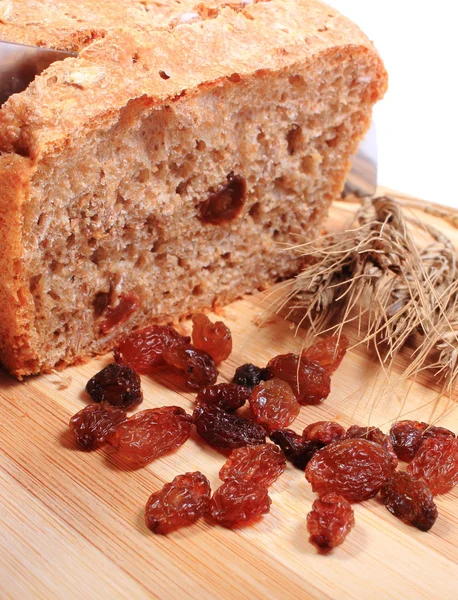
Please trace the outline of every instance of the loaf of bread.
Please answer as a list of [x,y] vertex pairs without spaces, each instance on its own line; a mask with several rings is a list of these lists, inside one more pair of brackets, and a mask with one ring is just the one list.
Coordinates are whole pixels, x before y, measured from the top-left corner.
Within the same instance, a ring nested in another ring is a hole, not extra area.
[[162,323],[229,301],[298,272],[298,261],[284,246],[316,237],[331,202],[340,194],[349,166],[349,159],[370,124],[372,107],[386,89],[386,74],[375,48],[354,24],[317,0],[128,0],[49,0],[44,4],[29,0],[10,0],[0,4],[0,39],[73,50],[79,55],[53,64],[24,91],[11,97],[0,109],[0,361],[18,377],[65,366],[111,349],[125,334],[154,322]]

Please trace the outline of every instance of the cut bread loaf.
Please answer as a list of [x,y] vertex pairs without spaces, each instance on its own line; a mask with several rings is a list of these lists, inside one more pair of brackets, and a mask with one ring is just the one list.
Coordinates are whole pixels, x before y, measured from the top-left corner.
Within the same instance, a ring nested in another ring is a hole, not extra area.
[[122,336],[151,322],[166,322],[253,291],[296,272],[300,265],[283,245],[317,236],[329,205],[340,194],[349,166],[349,159],[370,123],[372,106],[386,91],[386,74],[376,50],[356,26],[330,8],[314,0],[283,0],[216,2],[111,0],[97,3],[90,0],[48,1],[45,10],[31,0],[0,2],[0,38],[79,51],[78,57],[54,63],[22,93],[12,96],[0,109],[0,311],[0,361],[18,377],[70,364],[111,349]]

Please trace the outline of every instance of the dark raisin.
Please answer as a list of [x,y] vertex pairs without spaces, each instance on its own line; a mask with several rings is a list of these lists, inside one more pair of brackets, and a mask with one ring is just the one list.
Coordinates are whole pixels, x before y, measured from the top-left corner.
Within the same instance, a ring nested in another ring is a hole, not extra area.
[[246,183],[244,178],[236,175],[230,174],[227,178],[227,183],[224,183],[218,190],[211,192],[208,198],[199,205],[200,218],[203,222],[215,225],[221,225],[232,221],[239,216],[245,203],[246,197]]
[[286,458],[297,468],[303,471],[316,451],[322,448],[324,444],[322,442],[306,440],[304,437],[289,429],[273,431],[270,435],[270,439],[282,449]]
[[91,397],[96,402],[107,402],[113,405],[127,409],[142,402],[143,396],[140,377],[133,369],[125,365],[115,363],[111,363],[90,379],[87,383],[86,390]]
[[152,368],[165,364],[162,355],[166,348],[189,345],[190,341],[190,337],[180,335],[174,328],[169,325],[165,326],[154,325],[132,334],[123,340],[118,346],[114,353],[116,361],[127,365],[133,368],[140,373],[148,373]]
[[147,502],[145,510],[145,522],[148,528],[155,533],[165,534],[192,523],[205,514],[209,505],[211,490],[210,485],[206,477],[201,472],[193,472],[175,477],[172,482],[167,484],[159,491],[151,495]]
[[167,365],[171,366],[179,371],[183,374],[186,386],[192,390],[200,390],[215,383],[218,373],[214,360],[209,354],[202,350],[199,350],[190,345],[186,346],[176,346],[168,348],[163,352],[163,358]]
[[228,327],[221,321],[212,323],[206,315],[202,314],[197,314],[192,317],[193,329],[192,335],[194,347],[204,351],[211,355],[214,360],[217,364],[227,359],[231,353],[232,349],[232,336]]
[[434,502],[433,495],[429,489],[424,483],[413,478],[409,473],[396,471],[392,475],[390,479],[381,489],[381,498],[387,509],[394,515],[403,521],[412,525],[423,531],[427,531],[432,527],[438,516],[437,508]]
[[268,380],[270,376],[267,369],[258,367],[251,363],[247,363],[237,368],[234,376],[232,382],[236,384],[251,388],[257,385],[262,381]]
[[117,455],[123,463],[132,468],[138,468],[182,445],[189,438],[192,428],[192,419],[182,408],[174,406],[168,406],[159,408],[149,409],[137,413],[122,423],[107,440],[117,450]]
[[422,442],[422,435],[429,425],[426,423],[409,420],[404,420],[394,423],[390,430],[390,435],[394,450],[399,459],[409,462],[413,459]]
[[197,432],[201,437],[207,441],[210,445],[223,448],[236,448],[249,445],[257,445],[265,443],[266,437],[266,431],[259,425],[249,420],[234,414],[229,414],[219,407],[199,404],[194,411],[193,417]]
[[222,383],[206,387],[197,394],[196,398],[196,402],[211,405],[216,405],[227,412],[234,412],[243,406],[249,398],[251,393],[251,389],[243,386],[230,383]]
[[312,489],[321,496],[333,492],[341,495],[350,501],[358,502],[375,496],[381,488],[388,481],[393,471],[390,455],[378,444],[362,439],[349,439],[333,443],[316,452],[309,462],[306,468],[306,478],[312,485]]
[[314,501],[311,512],[307,516],[307,528],[310,534],[309,540],[319,551],[324,552],[328,551],[341,544],[354,525],[354,512],[349,502],[342,496],[333,493],[329,493]]
[[88,405],[73,416],[70,421],[69,426],[70,431],[74,436],[79,447],[85,450],[92,450],[97,448],[105,442],[106,438],[113,434],[117,426],[127,419],[126,411],[118,407],[114,407],[106,403]]
[[229,528],[247,524],[269,512],[271,501],[268,495],[267,487],[245,480],[239,481],[231,479],[222,484],[214,494],[210,502],[210,515],[218,524]]

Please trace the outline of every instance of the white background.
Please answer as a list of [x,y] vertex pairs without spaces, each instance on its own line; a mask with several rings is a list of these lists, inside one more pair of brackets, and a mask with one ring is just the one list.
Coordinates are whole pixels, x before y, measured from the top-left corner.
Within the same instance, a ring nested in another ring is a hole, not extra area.
[[374,42],[382,57],[389,75],[389,91],[376,108],[374,115],[377,131],[379,183],[402,192],[434,202],[458,207],[458,0],[326,0],[329,4],[356,22]]

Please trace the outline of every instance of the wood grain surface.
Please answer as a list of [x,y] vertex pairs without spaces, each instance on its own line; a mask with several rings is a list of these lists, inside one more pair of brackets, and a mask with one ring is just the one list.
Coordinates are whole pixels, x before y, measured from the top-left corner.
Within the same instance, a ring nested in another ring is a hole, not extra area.
[[[183,447],[138,471],[124,471],[106,449],[91,453],[76,450],[66,429],[70,417],[89,401],[83,390],[87,380],[111,359],[107,356],[56,375],[35,377],[19,382],[2,373],[0,379],[0,597],[14,599],[183,598],[220,600],[237,598],[322,599],[408,598],[448,600],[456,597],[458,577],[458,489],[436,499],[440,516],[432,530],[426,534],[395,519],[376,498],[355,506],[356,525],[343,545],[327,556],[319,555],[309,542],[304,520],[315,497],[302,472],[290,466],[271,489],[272,511],[252,527],[230,531],[203,521],[165,537],[151,534],[143,522],[143,507],[149,495],[181,472],[201,470],[216,488],[224,456],[192,437]],[[445,398],[438,399],[434,380],[427,374],[409,387],[385,380],[364,348],[355,347],[332,378],[332,392],[322,406],[304,407],[293,427],[298,431],[315,420],[334,419],[346,426],[353,424],[381,426],[385,430],[401,415],[437,423],[458,431],[458,404]],[[220,381],[229,381],[237,365],[250,361],[263,365],[277,353],[300,350],[305,332],[295,335],[294,326],[275,315],[266,319],[272,291],[240,300],[224,309],[224,319],[233,331],[234,353],[220,368]],[[163,372],[157,380],[142,376],[145,399],[142,409],[174,403],[191,412],[194,395],[181,391],[174,380]],[[328,227],[341,227],[354,207],[340,202],[333,207]],[[429,215],[427,220],[435,222],[458,243],[458,232]],[[357,330],[348,330],[352,342],[357,342]],[[254,322],[265,321],[260,328]]]

